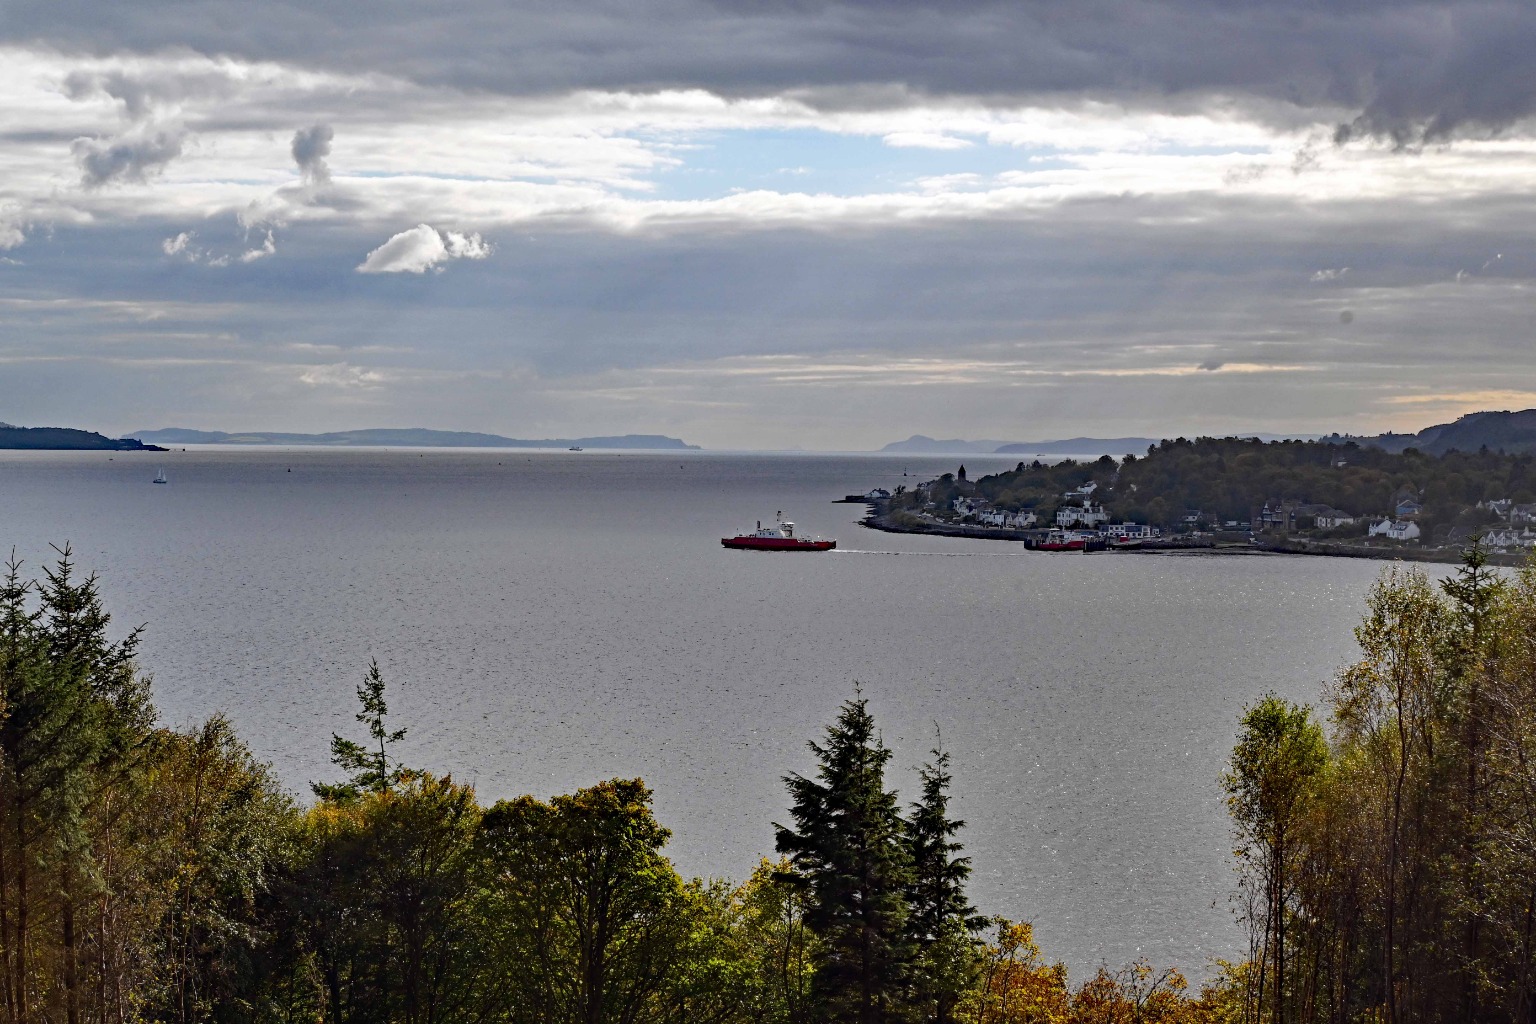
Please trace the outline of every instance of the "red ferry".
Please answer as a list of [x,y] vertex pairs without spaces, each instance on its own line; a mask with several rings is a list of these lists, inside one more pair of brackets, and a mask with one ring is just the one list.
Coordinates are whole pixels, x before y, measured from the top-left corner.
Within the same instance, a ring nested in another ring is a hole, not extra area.
[[756,532],[721,539],[722,545],[728,548],[773,551],[828,551],[836,548],[836,541],[817,538],[804,538],[795,536],[795,524],[779,518],[773,525],[766,527],[758,520]]
[[1081,551],[1085,549],[1087,543],[1085,538],[1071,531],[1051,530],[1045,539],[1038,544],[1037,549],[1043,551]]

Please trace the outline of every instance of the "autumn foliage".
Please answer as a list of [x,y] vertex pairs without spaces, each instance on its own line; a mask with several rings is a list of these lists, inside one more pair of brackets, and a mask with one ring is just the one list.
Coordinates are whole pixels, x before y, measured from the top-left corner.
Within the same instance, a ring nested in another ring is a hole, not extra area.
[[114,642],[94,578],[78,576],[67,551],[35,581],[14,565],[0,577],[0,1019],[6,1024],[128,1024],[139,1021],[315,1024],[1230,1024],[1536,1020],[1536,567],[1501,578],[1473,554],[1460,573],[1438,586],[1415,572],[1390,571],[1373,590],[1357,636],[1362,654],[1327,693],[1328,729],[1308,709],[1267,695],[1246,710],[1223,786],[1233,819],[1250,947],[1196,992],[1179,972],[1146,962],[1103,968],[1077,984],[1039,949],[1030,924],[979,916],[968,900],[962,823],[950,814],[950,758],[936,747],[910,804],[885,783],[890,754],[860,694],[811,746],[817,770],[786,777],[789,812],[777,830],[778,854],[741,883],[680,877],[664,853],[671,833],[652,815],[650,791],[640,779],[605,780],[571,794],[482,804],[472,786],[400,763],[382,669],[372,665],[357,690],[365,736],[331,744],[340,780],[316,785],[308,806],[284,792],[222,717],[183,730],[157,726],[132,633]]

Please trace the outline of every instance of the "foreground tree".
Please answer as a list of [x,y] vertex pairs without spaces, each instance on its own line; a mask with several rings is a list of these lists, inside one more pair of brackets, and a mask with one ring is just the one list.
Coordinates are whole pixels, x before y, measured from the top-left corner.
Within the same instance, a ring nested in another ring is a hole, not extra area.
[[658,1002],[686,963],[696,903],[660,851],[671,834],[650,813],[651,792],[640,779],[610,781],[546,803],[529,796],[498,803],[486,812],[481,843],[489,874],[484,903],[477,912],[488,930],[489,955],[506,966],[502,1020],[533,1023],[636,1024],[665,1018]]
[[908,905],[907,936],[913,955],[908,1000],[922,1019],[948,1024],[961,997],[972,984],[977,970],[978,949],[974,933],[986,924],[966,898],[965,885],[971,871],[969,858],[960,855],[964,847],[955,838],[966,823],[949,816],[950,756],[937,746],[930,761],[920,768],[921,796],[912,806],[903,827],[911,873],[905,893]]
[[792,798],[793,828],[777,826],[777,850],[789,858],[795,870],[783,877],[806,892],[806,922],[819,940],[821,951],[813,989],[820,1016],[826,1020],[876,1024],[897,1018],[913,952],[907,927],[912,869],[895,791],[885,789],[884,770],[892,754],[877,737],[866,699],[846,701],[824,744],[808,744],[820,763],[814,780],[794,773],[785,779]]
[[385,792],[400,781],[405,770],[399,762],[390,758],[389,747],[403,740],[408,730],[404,728],[392,730],[386,726],[388,708],[385,696],[386,685],[376,659],[372,661],[363,681],[356,690],[361,709],[354,718],[368,729],[369,741],[362,743],[333,734],[331,742],[331,761],[349,775],[348,780],[339,784],[316,783],[311,786],[315,794],[323,799],[342,800],[354,798],[365,792]]
[[[1260,1014],[1271,1008],[1276,1024],[1284,1024],[1286,1003],[1286,923],[1291,910],[1294,867],[1299,858],[1297,836],[1327,762],[1327,751],[1321,728],[1311,717],[1310,710],[1270,695],[1246,711],[1242,719],[1240,737],[1222,780],[1239,843],[1238,852],[1249,871],[1247,881],[1261,893],[1259,917],[1249,923],[1259,931],[1256,960],[1259,966],[1256,1007]],[[1266,983],[1272,968],[1273,997],[1266,1002]]]
[[1244,980],[1252,1019],[1299,1021],[1483,1021],[1527,1024],[1536,1019],[1536,773],[1536,570],[1528,566],[1512,579],[1491,574],[1475,547],[1460,571],[1438,586],[1420,572],[1391,569],[1372,588],[1357,636],[1361,657],[1344,671],[1327,697],[1333,725],[1327,754],[1299,708],[1267,700],[1249,712],[1226,779],[1231,808],[1261,895],[1254,905],[1260,940]]

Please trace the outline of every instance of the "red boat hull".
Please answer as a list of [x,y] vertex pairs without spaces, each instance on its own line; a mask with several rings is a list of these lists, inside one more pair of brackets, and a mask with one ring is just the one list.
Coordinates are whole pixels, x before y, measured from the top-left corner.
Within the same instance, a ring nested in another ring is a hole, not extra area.
[[751,536],[740,536],[732,538],[722,538],[721,542],[726,548],[774,551],[825,551],[834,549],[837,545],[835,540],[818,541],[804,540],[796,538],[770,538]]
[[1053,543],[1043,542],[1038,545],[1037,550],[1044,551],[1081,551],[1087,546],[1083,540],[1072,541],[1059,543]]

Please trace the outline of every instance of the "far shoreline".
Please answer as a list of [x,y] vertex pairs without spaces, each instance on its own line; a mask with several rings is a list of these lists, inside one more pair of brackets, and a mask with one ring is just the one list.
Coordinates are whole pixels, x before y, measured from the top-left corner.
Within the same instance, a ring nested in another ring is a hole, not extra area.
[[[1311,541],[1290,537],[1244,543],[1202,538],[1170,538],[1142,542],[1134,546],[1110,547],[1092,553],[1178,556],[1183,555],[1237,557],[1299,555],[1459,565],[1464,557],[1462,549],[1428,548],[1380,548]],[[884,501],[869,500],[869,513],[857,524],[865,528],[890,533],[1026,543],[1042,532],[956,524],[918,524],[897,521],[884,510]],[[1488,564],[1517,569],[1526,563],[1526,556],[1502,552],[1487,552]]]

